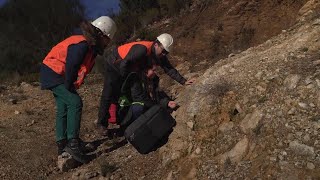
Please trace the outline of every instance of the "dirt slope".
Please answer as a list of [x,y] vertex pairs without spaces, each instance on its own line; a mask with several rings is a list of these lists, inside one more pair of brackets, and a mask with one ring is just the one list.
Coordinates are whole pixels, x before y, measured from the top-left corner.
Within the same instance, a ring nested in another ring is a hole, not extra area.
[[[178,44],[171,58],[178,64],[177,68],[187,77],[197,76],[197,83],[192,86],[185,87],[175,84],[164,75],[161,83],[172,95],[181,106],[173,115],[177,121],[177,125],[167,145],[155,152],[145,155],[140,155],[128,144],[123,144],[121,138],[109,140],[96,136],[93,125],[97,115],[99,98],[102,88],[102,76],[91,74],[86,80],[86,84],[79,91],[84,101],[84,106],[81,136],[82,140],[101,143],[96,152],[102,154],[90,163],[64,173],[59,172],[56,165],[56,148],[54,142],[54,100],[50,92],[40,90],[37,84],[22,84],[18,86],[0,86],[0,179],[186,179],[319,179],[320,151],[319,135],[320,123],[319,116],[320,98],[319,90],[320,86],[319,56],[320,40],[320,21],[319,16],[320,2],[316,0],[304,1],[265,1],[213,1],[197,1],[183,14],[186,18],[178,25],[173,18],[165,23],[154,24],[155,28],[160,27],[164,30],[172,30]],[[216,49],[208,48],[209,37],[218,37],[219,44]],[[230,56],[213,65],[215,58],[228,56],[232,52]],[[183,32],[194,28],[193,36],[190,30],[185,36]],[[249,47],[246,51],[239,52]],[[184,64],[180,63],[187,60]]]

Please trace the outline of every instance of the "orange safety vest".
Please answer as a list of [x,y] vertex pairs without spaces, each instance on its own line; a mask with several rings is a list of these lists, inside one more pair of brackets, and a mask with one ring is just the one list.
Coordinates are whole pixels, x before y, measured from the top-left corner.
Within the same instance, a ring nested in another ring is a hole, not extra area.
[[[68,47],[73,44],[77,44],[83,41],[87,41],[83,35],[75,35],[68,38],[61,42],[51,49],[51,50],[48,54],[43,61],[43,63],[53,70],[56,73],[64,76],[65,72],[65,70],[66,60]],[[75,88],[78,89],[83,82],[85,77],[92,69],[94,65],[95,61],[94,60],[93,51],[90,47],[84,59],[84,60],[80,67],[78,71],[78,77],[76,81],[74,83]]]
[[126,44],[123,45],[118,47],[118,53],[123,61],[124,58],[125,60],[125,58],[132,47],[134,45],[139,44],[145,46],[147,49],[147,55],[149,56],[151,53],[152,44],[155,42],[149,41],[140,41],[138,42],[134,42]]

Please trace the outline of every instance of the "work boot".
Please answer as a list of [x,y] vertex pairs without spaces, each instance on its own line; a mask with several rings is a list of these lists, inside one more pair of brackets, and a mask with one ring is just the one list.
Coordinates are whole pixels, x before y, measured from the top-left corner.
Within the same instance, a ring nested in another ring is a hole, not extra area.
[[87,142],[85,142],[81,139],[79,139],[80,143],[80,147],[82,152],[85,154],[90,153],[96,150],[95,146],[91,143]]
[[102,124],[98,124],[97,123],[96,128],[98,132],[101,136],[108,136],[108,128],[102,125]]
[[83,153],[80,143],[80,140],[78,139],[70,139],[64,150],[65,150],[65,152],[69,153],[73,158],[74,159],[77,161],[82,163],[85,164],[89,162],[89,157]]
[[58,149],[58,156],[62,154],[64,151],[65,153],[64,148],[65,148],[67,144],[67,140],[65,139],[61,140],[56,142]]

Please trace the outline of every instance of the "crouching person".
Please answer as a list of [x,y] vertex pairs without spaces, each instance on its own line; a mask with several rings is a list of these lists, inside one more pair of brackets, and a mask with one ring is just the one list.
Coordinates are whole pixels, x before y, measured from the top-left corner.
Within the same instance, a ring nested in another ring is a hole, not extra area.
[[56,140],[58,148],[58,155],[62,154],[65,151],[71,155],[75,160],[86,164],[89,160],[83,151],[82,144],[79,135],[82,110],[82,99],[76,91],[83,82],[85,77],[91,70],[94,65],[97,54],[102,54],[112,38],[116,30],[116,26],[113,20],[106,16],[102,16],[91,23],[85,20],[81,25],[83,35],[73,35],[56,45],[48,54],[42,62],[40,73],[41,88],[51,90],[55,99],[57,108],[56,117]]
[[149,65],[146,70],[139,73],[134,72],[129,74],[122,86],[121,91],[125,96],[121,96],[119,104],[120,104],[120,119],[123,119],[120,123],[123,129],[154,105],[159,104],[165,109],[171,112],[178,107],[177,103],[169,98],[164,92],[159,90],[159,78],[156,74],[156,65]]

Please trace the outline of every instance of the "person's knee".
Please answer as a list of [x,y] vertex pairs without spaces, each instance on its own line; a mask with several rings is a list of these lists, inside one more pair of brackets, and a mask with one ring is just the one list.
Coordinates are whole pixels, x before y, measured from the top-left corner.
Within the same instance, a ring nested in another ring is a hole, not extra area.
[[134,118],[136,118],[140,116],[142,113],[143,115],[144,106],[140,105],[132,105],[132,114]]
[[71,97],[69,101],[69,106],[73,107],[79,109],[77,108],[81,108],[83,107],[83,103],[81,97],[77,95],[75,95]]

